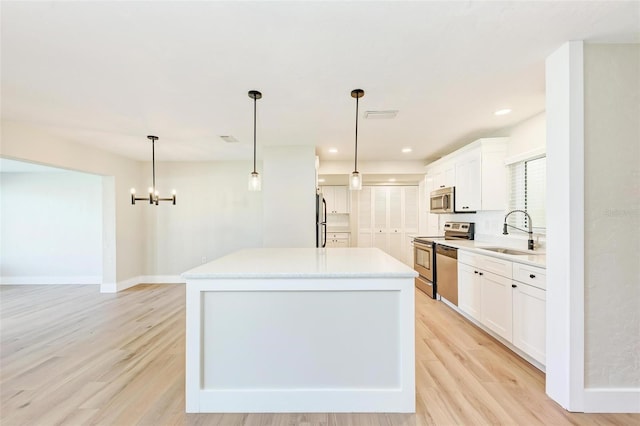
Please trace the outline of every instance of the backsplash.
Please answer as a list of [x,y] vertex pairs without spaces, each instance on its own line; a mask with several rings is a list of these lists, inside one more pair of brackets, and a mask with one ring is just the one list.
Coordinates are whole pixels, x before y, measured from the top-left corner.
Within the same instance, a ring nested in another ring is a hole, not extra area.
[[[481,211],[481,212],[466,214],[442,214],[438,215],[439,220],[438,229],[440,234],[444,235],[444,223],[449,221],[470,222],[475,223],[475,239],[478,241],[498,244],[502,246],[519,249],[526,249],[528,237],[528,233],[510,229],[508,235],[502,235],[505,212],[499,211]],[[546,238],[544,234],[534,232],[534,240],[536,243],[536,249],[546,249]]]

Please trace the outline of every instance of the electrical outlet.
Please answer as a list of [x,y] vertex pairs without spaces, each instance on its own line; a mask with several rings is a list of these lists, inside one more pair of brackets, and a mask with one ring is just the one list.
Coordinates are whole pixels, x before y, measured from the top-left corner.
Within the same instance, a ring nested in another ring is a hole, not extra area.
[[207,258],[206,256],[202,256],[201,263],[203,264],[207,262]]

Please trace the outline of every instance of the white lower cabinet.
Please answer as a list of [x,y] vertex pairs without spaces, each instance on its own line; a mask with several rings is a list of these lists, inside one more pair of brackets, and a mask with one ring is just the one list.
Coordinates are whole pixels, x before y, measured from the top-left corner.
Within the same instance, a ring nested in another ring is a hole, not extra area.
[[481,315],[481,285],[477,269],[469,265],[461,263],[458,263],[458,305],[459,309],[473,317],[480,319]]
[[327,233],[326,247],[332,248],[343,247],[350,247],[350,234],[346,232],[340,232],[338,233]]
[[512,314],[513,310],[511,278],[504,277],[488,272],[479,271],[481,286],[481,315],[480,319],[481,323],[508,341],[512,341]]
[[458,308],[490,331],[501,337],[529,356],[543,365],[545,364],[545,306],[546,302],[545,281],[545,269],[460,250],[458,258]]
[[513,303],[513,344],[518,348],[529,355],[537,361],[544,365],[546,364],[546,291],[514,280]]

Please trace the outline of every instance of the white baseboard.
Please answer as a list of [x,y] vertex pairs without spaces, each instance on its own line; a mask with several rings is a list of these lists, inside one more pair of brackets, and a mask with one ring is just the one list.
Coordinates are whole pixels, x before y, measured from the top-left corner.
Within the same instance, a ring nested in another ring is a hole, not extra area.
[[584,411],[588,413],[640,413],[640,388],[587,388],[584,392]]
[[155,284],[185,284],[186,280],[179,275],[156,275],[154,276],[140,276],[139,278],[141,279],[140,283]]
[[130,288],[139,284],[184,284],[186,281],[179,275],[157,275],[153,276],[138,276],[114,283],[105,283],[101,284],[101,293],[115,293]]
[[102,276],[96,276],[4,276],[0,277],[0,284],[5,285],[71,285],[101,284],[102,280]]

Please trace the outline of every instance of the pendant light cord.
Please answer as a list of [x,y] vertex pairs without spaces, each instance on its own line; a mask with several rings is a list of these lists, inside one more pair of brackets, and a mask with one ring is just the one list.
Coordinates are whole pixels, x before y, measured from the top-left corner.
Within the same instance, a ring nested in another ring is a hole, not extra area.
[[154,195],[156,190],[155,179],[155,139],[151,139],[152,141],[152,161],[153,187]]
[[357,157],[358,151],[357,147],[358,133],[358,113],[359,101],[359,97],[356,97],[356,116],[355,137],[355,160],[354,171],[357,172]]
[[256,173],[256,105],[257,101],[255,97],[254,98],[254,139],[253,166],[253,173]]

